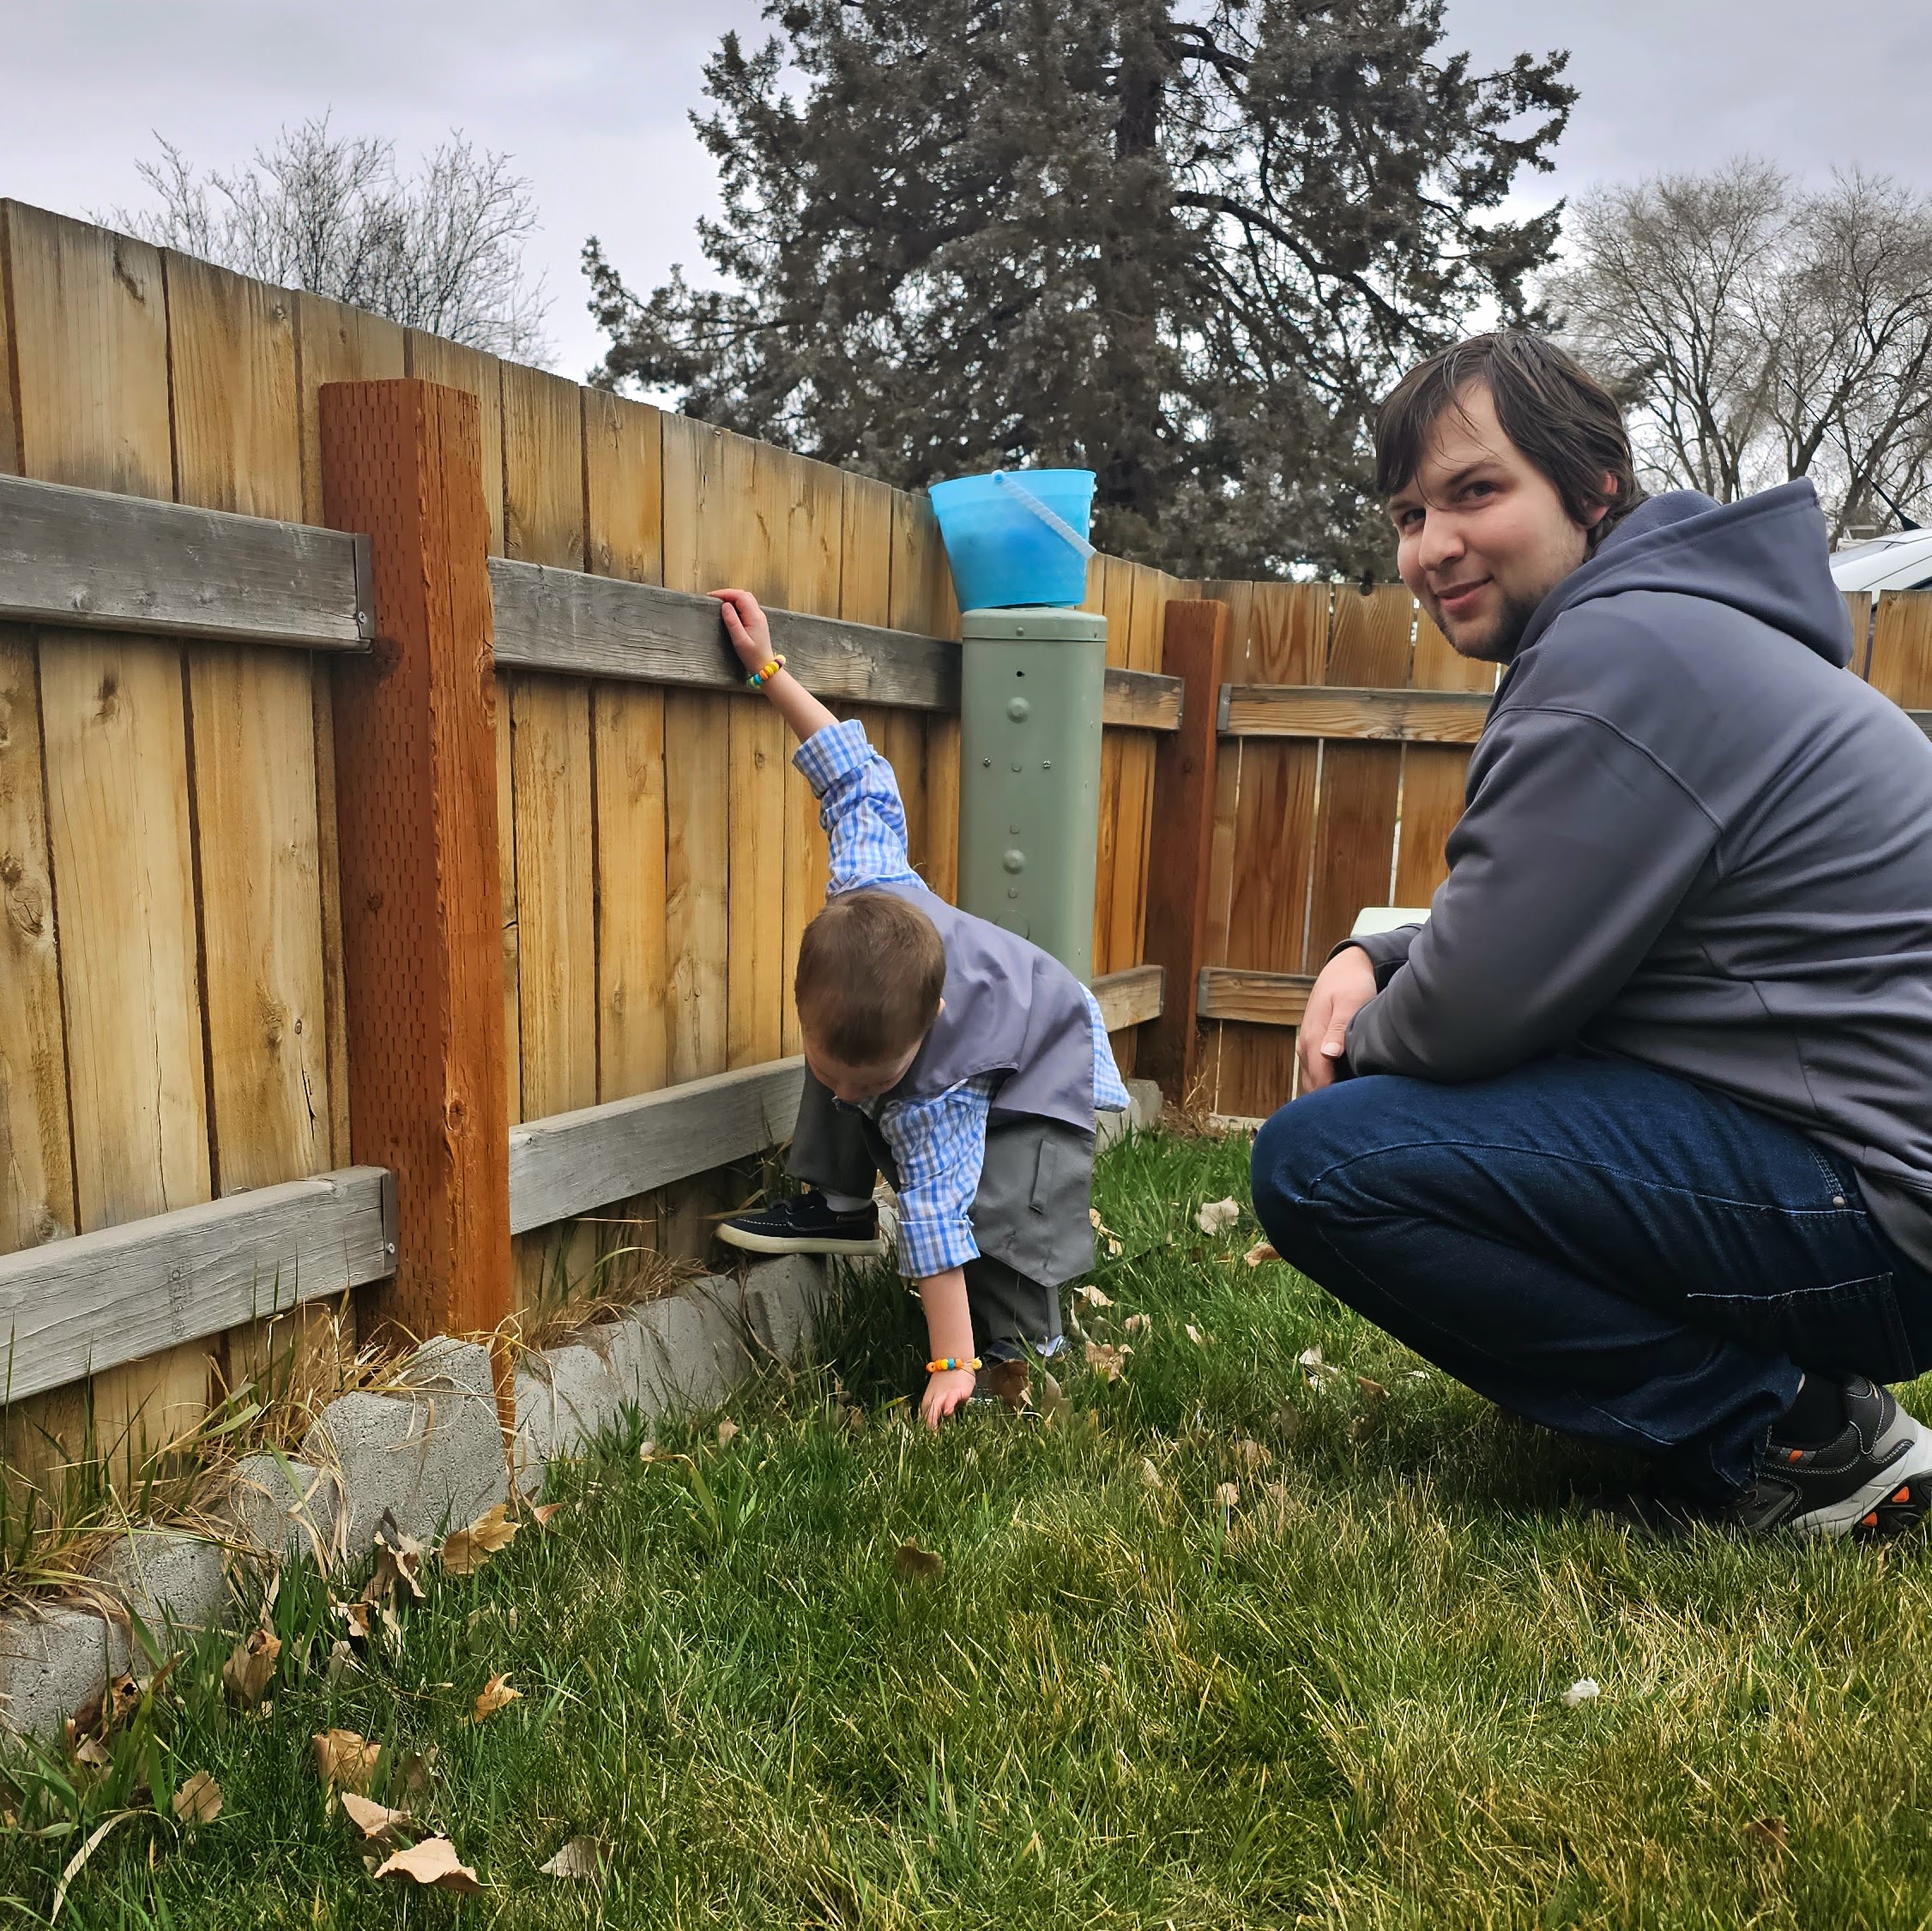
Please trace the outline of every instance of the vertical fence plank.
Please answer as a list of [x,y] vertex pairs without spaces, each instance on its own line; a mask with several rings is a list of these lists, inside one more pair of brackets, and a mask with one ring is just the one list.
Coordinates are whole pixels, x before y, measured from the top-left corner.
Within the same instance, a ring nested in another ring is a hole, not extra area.
[[[210,1179],[190,851],[181,649],[175,645],[66,632],[43,637],[39,661],[51,872],[60,951],[78,1222],[84,1231],[208,1198]],[[165,499],[172,494],[165,288],[158,252],[139,243],[11,203],[6,207],[19,441],[22,473],[46,480]],[[96,1435],[125,1475],[144,1451],[192,1423],[206,1403],[208,1351],[196,1344],[95,1378],[93,1397]]]
[[[206,977],[208,1077],[217,1188],[225,1194],[325,1170],[331,1160],[311,667],[308,656],[238,646],[198,645],[188,651],[197,847]],[[177,494],[182,501],[240,514],[299,520],[303,510],[293,298],[186,256],[166,256]]]
[[1872,686],[1905,709],[1932,708],[1932,592],[1893,592],[1881,594],[1877,604],[1869,675]]
[[1164,1097],[1180,1107],[1192,1103],[1201,1041],[1195,1017],[1197,976],[1205,962],[1217,774],[1217,705],[1224,674],[1229,612],[1224,603],[1202,600],[1169,600],[1163,608],[1162,672],[1182,680],[1184,694],[1180,727],[1162,736],[1156,751],[1150,833],[1146,860],[1147,895],[1144,957],[1165,969],[1163,1012],[1142,1028],[1138,1055],[1140,1069],[1160,1083]]
[[[1443,847],[1462,812],[1470,755],[1468,748],[1455,745],[1410,745],[1404,747],[1398,862],[1391,902],[1405,906],[1426,906],[1448,872]],[[1412,681],[1414,688],[1476,691],[1493,690],[1497,675],[1495,665],[1458,656],[1437,625],[1418,609]]]
[[[725,1071],[729,887],[729,697],[668,691],[665,697],[666,944],[670,972],[667,1067],[673,1082]],[[703,522],[721,510],[723,432],[685,417],[667,415],[663,419],[664,564],[667,587],[700,593],[717,586],[704,579]]]
[[[955,716],[927,714],[921,716],[903,715],[891,726],[891,755],[905,796],[915,867],[939,896],[957,901],[959,801],[959,720]],[[893,497],[889,620],[894,627],[952,639],[960,636],[959,613],[942,538],[928,498],[897,493]]]
[[[608,1100],[655,1089],[666,1079],[664,693],[644,686],[607,682],[595,687],[592,703],[595,780],[599,1098]],[[586,390],[585,400],[586,535],[592,571],[646,582],[662,581],[662,425],[658,411],[600,391]]]

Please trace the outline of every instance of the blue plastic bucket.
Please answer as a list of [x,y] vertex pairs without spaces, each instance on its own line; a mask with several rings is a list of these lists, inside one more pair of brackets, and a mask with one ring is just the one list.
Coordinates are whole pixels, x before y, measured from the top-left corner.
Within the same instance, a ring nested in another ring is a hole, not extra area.
[[1035,469],[965,477],[931,485],[929,492],[950,561],[958,603],[963,610],[1023,606],[1079,606],[1086,596],[1087,560],[1094,552],[1087,540],[1096,474],[1085,469]]

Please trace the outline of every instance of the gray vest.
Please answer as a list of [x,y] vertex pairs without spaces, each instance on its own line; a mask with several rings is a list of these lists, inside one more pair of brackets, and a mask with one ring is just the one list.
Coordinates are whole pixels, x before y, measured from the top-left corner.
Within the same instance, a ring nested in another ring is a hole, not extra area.
[[951,906],[921,886],[890,883],[866,888],[900,895],[931,919],[941,938],[946,959],[943,1009],[909,1071],[884,1098],[896,1101],[935,1096],[963,1081],[993,1072],[1005,1076],[992,1101],[994,1113],[1056,1121],[1091,1135],[1095,1126],[1093,1027],[1085,994],[1078,980],[1057,960],[1017,935]]

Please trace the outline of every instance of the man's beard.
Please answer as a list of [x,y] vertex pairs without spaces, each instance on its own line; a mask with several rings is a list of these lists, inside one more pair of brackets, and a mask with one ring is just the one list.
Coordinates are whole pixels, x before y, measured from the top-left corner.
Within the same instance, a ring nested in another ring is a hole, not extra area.
[[1471,660],[1507,664],[1513,659],[1531,622],[1547,593],[1531,599],[1504,594],[1497,616],[1488,634],[1465,643],[1446,626],[1441,626],[1452,646],[1459,655]]

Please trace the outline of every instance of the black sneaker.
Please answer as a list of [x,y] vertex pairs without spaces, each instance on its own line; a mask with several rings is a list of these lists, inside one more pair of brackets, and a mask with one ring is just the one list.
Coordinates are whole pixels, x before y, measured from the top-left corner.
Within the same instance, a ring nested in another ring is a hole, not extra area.
[[741,1249],[761,1253],[810,1253],[864,1258],[884,1254],[888,1245],[879,1235],[877,1206],[869,1201],[862,1209],[848,1212],[834,1211],[818,1190],[812,1189],[754,1212],[736,1216],[720,1226],[718,1238]]
[[1887,1389],[1856,1376],[1841,1391],[1848,1426],[1832,1443],[1808,1447],[1781,1444],[1774,1433],[1760,1475],[1751,1489],[1729,1504],[1712,1506],[1656,1498],[1632,1501],[1627,1512],[1637,1526],[1657,1534],[1681,1533],[1699,1524],[1754,1535],[1782,1530],[1825,1536],[1883,1537],[1911,1528],[1932,1508],[1932,1433],[1899,1408]]

